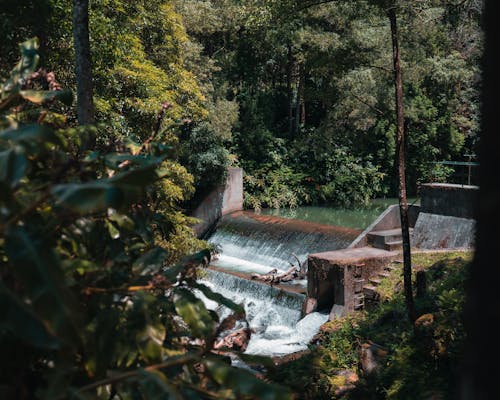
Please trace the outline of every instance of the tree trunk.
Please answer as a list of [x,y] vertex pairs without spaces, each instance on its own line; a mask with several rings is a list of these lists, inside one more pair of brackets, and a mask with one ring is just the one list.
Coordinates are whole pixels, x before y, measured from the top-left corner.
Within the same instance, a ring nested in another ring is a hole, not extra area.
[[292,50],[290,44],[288,47],[288,52],[287,75],[287,82],[288,104],[288,109],[289,137],[293,136],[294,127],[293,120],[293,93],[292,89],[293,71],[293,66],[294,66]]
[[306,122],[306,114],[305,93],[305,73],[302,71],[301,79],[300,84],[300,95],[301,109],[300,122],[302,126],[305,126]]
[[[89,36],[89,0],[73,0],[73,32],[75,56],[75,71],[77,87],[77,107],[78,123],[82,125],[94,124],[93,84],[92,77],[91,58]],[[94,138],[90,138],[86,145],[87,149],[93,145]]]
[[295,116],[295,135],[298,136],[300,132],[300,127],[301,107],[302,81],[303,67],[301,63],[300,62],[297,66],[297,74],[296,97],[296,102],[295,107],[296,105]]
[[406,192],[405,165],[405,140],[404,115],[403,94],[399,46],[399,37],[395,7],[391,7],[388,11],[388,15],[390,22],[393,53],[394,80],[395,88],[396,118],[397,125],[396,144],[396,161],[398,173],[399,202],[403,247],[403,255],[404,267],[403,272],[405,297],[408,317],[412,324],[415,320],[416,316],[413,298],[412,285],[411,249],[410,244],[409,227],[408,208]]

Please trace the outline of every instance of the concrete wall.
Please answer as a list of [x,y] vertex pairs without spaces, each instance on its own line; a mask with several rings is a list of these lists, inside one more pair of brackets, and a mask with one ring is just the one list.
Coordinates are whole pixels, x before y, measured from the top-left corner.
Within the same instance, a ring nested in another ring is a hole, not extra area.
[[192,214],[193,217],[197,218],[201,221],[192,227],[199,238],[204,236],[210,229],[222,216],[235,211],[243,210],[243,170],[240,168],[234,168],[232,167],[228,169],[226,183],[214,189],[201,203]]
[[475,238],[475,225],[474,214],[479,188],[475,186],[433,183],[420,185],[421,197],[421,211],[413,232],[413,247],[428,249],[436,249],[473,248]]
[[374,275],[398,255],[398,252],[391,252],[378,249],[365,247],[339,250],[314,254],[310,254],[308,258],[308,297],[304,310],[305,314],[318,310],[339,310],[335,314],[345,315],[355,310],[355,294],[363,292],[363,285],[368,283],[369,278]]
[[473,219],[478,194],[479,186],[474,186],[437,183],[430,183],[420,185],[421,201],[421,211],[425,213],[457,217],[462,218]]
[[471,219],[435,214],[421,213],[414,229],[412,241],[414,247],[424,249],[457,249],[470,248],[474,247],[475,235],[475,220]]
[[[391,205],[369,226],[349,245],[349,248],[356,248],[368,245],[367,238],[368,233],[373,231],[394,229],[401,227],[399,205]],[[410,227],[414,227],[420,211],[420,207],[416,205],[410,205],[408,210]]]

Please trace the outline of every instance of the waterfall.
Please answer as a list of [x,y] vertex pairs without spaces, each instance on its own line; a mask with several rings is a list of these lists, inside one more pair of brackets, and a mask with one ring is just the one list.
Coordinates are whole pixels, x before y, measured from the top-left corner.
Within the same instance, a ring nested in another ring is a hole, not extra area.
[[[251,273],[266,273],[274,268],[284,272],[290,267],[290,263],[297,264],[294,255],[303,263],[306,259],[308,254],[347,247],[358,234],[356,230],[270,216],[263,216],[248,212],[237,212],[224,217],[208,241],[219,247],[220,255],[213,264],[218,270],[208,269],[202,281],[215,291],[244,306],[248,322],[253,333],[246,352],[250,354],[275,355],[283,355],[305,349],[322,324],[328,319],[328,314],[313,313],[301,319],[302,305],[305,299],[305,294],[282,289],[287,285],[282,285],[278,288],[244,278]],[[224,318],[230,311],[198,293],[208,307]],[[301,284],[304,292],[305,282]]]
[[288,270],[291,262],[296,263],[293,253],[304,263],[308,254],[339,249],[346,247],[352,242],[359,232],[357,230],[277,217],[260,215],[249,212],[239,212],[225,216],[219,224],[214,234],[209,238],[209,242],[219,246],[221,251],[220,259],[214,264],[220,267],[249,273],[253,272],[265,273],[274,268],[283,271]]
[[[302,304],[305,298],[304,294],[290,292],[225,273],[208,269],[202,282],[217,292],[244,306],[248,323],[253,332],[246,353],[274,356],[287,354],[306,349],[309,342],[317,332],[319,328],[328,318],[328,314],[318,313],[312,313],[301,320],[301,312]],[[217,312],[221,319],[229,315],[230,310],[204,297],[202,293],[198,292],[198,296],[203,299],[207,307]]]

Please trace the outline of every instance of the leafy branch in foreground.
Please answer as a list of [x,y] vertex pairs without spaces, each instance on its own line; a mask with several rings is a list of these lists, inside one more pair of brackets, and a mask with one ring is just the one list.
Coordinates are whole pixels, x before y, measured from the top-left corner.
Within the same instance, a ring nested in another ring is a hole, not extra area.
[[[0,344],[0,398],[37,398],[47,399],[83,398],[173,398],[178,399],[229,398],[290,399],[286,389],[264,383],[246,370],[231,368],[229,358],[212,352],[216,337],[235,320],[245,318],[242,308],[197,283],[198,269],[210,260],[210,251],[202,250],[204,243],[197,240],[187,227],[190,220],[175,206],[192,192],[192,178],[183,167],[169,159],[170,148],[155,140],[162,128],[162,111],[147,143],[127,143],[83,153],[79,147],[86,129],[59,128],[64,118],[39,120],[41,113],[48,114],[55,101],[69,99],[60,89],[39,92],[33,80],[38,59],[37,41],[33,39],[21,44],[22,59],[0,91],[0,119],[3,130],[0,134]],[[233,311],[223,322],[195,296],[195,288]],[[188,257],[181,256],[197,249],[201,250]]]

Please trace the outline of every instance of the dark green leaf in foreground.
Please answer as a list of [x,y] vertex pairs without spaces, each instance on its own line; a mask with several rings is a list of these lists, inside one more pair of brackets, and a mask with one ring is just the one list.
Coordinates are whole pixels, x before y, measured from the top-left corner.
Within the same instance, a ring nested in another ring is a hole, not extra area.
[[41,104],[45,102],[54,100],[58,100],[67,105],[71,105],[73,100],[72,92],[69,90],[45,91],[28,90],[23,90],[18,93],[25,99],[33,103],[37,104]]
[[141,274],[152,273],[156,272],[161,269],[165,261],[168,256],[168,254],[163,248],[159,247],[155,247],[144,254],[135,261],[133,265],[133,269],[137,272],[140,272]]
[[39,319],[27,305],[20,302],[16,296],[2,284],[0,282],[0,331],[5,329],[9,331],[14,335],[32,346],[45,349],[57,349],[59,346],[59,341],[48,330],[43,321]]
[[193,287],[201,291],[207,298],[225,306],[232,310],[239,315],[244,316],[245,312],[243,306],[234,302],[218,293],[214,292],[207,286],[203,284],[199,283],[194,283]]
[[195,297],[193,293],[185,289],[177,289],[174,298],[176,312],[184,321],[188,325],[194,336],[204,338],[213,334],[215,326],[215,322],[209,312],[206,308],[202,301]]
[[163,373],[159,371],[139,371],[139,383],[143,392],[148,400],[162,400],[166,399],[177,400],[182,400],[183,398],[175,385],[171,383]]
[[292,399],[290,392],[283,387],[276,385],[271,385],[257,378],[251,373],[245,370],[232,367],[222,363],[211,360],[207,360],[205,364],[213,379],[219,384],[225,387],[231,388],[235,394],[235,398],[239,398],[242,396],[251,396],[251,398],[262,400],[287,400]]
[[25,176],[28,165],[28,161],[24,152],[17,148],[13,148],[0,152],[0,181],[8,183],[15,185]]
[[6,231],[6,252],[15,274],[21,278],[25,286],[33,295],[30,300],[34,311],[50,328],[56,335],[65,339],[68,344],[75,344],[79,335],[78,322],[74,319],[77,314],[75,300],[65,284],[59,261],[51,249],[39,238],[29,233],[24,226],[15,226]]
[[[91,183],[55,185],[52,189],[52,195],[56,198],[57,204],[63,206],[81,214],[104,211],[110,208],[114,208],[118,209],[124,206],[126,196],[122,188],[104,181],[89,182]],[[136,191],[135,195],[140,194]]]
[[0,140],[7,141],[18,142],[22,142],[28,144],[35,142],[41,143],[45,142],[49,142],[55,144],[59,144],[60,140],[53,130],[45,126],[41,125],[29,124],[13,130],[7,130],[0,133]]

